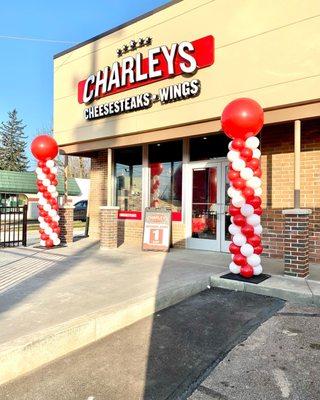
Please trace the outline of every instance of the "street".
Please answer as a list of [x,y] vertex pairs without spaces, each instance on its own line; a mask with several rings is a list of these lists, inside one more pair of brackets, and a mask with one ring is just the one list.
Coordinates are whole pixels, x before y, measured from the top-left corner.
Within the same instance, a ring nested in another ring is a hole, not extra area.
[[[227,354],[233,347],[242,342],[262,323],[283,308],[284,301],[269,297],[220,289],[210,289],[119,331],[99,341],[55,361],[31,373],[0,387],[0,398],[16,400],[57,400],[86,399],[91,398],[96,400],[123,399],[129,400],[146,399],[169,399],[186,398],[195,390],[202,380]],[[243,373],[243,365],[239,365],[238,373]]]

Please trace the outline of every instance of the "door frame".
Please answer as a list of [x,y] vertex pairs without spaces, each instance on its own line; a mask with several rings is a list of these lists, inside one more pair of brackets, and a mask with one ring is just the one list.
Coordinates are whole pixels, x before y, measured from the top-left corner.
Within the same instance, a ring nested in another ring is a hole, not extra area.
[[[186,247],[189,249],[193,249],[222,252],[228,252],[228,249],[230,242],[225,239],[225,214],[227,210],[225,194],[226,167],[228,164],[227,158],[219,158],[210,160],[189,162],[186,166],[185,183],[185,189],[184,203],[185,213],[186,235]],[[200,239],[192,238],[192,207],[193,185],[193,177],[192,170],[198,168],[207,168],[210,167],[217,167],[217,217],[216,221],[217,225],[217,235],[216,240],[208,239]]]

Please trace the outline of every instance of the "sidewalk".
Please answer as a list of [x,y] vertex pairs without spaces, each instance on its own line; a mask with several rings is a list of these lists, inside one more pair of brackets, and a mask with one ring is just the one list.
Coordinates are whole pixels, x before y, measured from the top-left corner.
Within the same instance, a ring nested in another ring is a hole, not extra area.
[[0,251],[0,363],[3,367],[0,372],[0,384],[47,362],[105,336],[159,310],[176,303],[191,295],[201,291],[209,285],[223,287],[232,289],[249,291],[307,303],[320,304],[320,266],[312,266],[311,278],[307,280],[279,276],[282,271],[281,260],[264,259],[265,272],[274,274],[270,279],[258,285],[247,284],[221,279],[219,276],[227,272],[227,266],[230,261],[229,255],[216,253],[175,249],[168,253],[143,252],[138,248],[123,247],[113,250],[100,250],[98,243],[91,241],[87,238],[78,241],[67,247],[49,250],[34,247],[20,248],[8,248]]

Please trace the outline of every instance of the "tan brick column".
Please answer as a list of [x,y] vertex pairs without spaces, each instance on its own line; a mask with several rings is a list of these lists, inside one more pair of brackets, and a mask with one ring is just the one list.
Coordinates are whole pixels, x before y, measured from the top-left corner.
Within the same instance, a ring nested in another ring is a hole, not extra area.
[[100,206],[100,248],[116,248],[118,245],[118,213],[119,207],[113,206]]
[[309,275],[309,217],[312,211],[308,209],[290,209],[288,210],[283,210],[284,220],[284,274],[304,278]]
[[73,227],[74,223],[73,219],[74,213],[74,206],[65,205],[60,207],[58,213],[60,217],[59,225],[61,230],[59,237],[61,241],[62,244],[66,244],[74,242],[73,241]]

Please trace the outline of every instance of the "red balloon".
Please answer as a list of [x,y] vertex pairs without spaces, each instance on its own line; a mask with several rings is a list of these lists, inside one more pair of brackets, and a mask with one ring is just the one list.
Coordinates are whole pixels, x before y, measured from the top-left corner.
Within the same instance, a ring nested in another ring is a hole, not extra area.
[[45,165],[45,161],[38,161],[38,167],[43,168]]
[[50,136],[46,135],[41,135],[36,137],[33,141],[31,145],[31,151],[35,158],[39,160],[40,161],[45,161],[50,159],[54,159],[57,156],[58,152],[58,145],[54,138]]
[[254,253],[260,255],[263,251],[263,247],[260,245],[256,246],[254,248]]
[[58,234],[59,235],[61,231],[60,227],[55,227],[57,228],[53,228],[53,232]]
[[244,226],[246,223],[246,219],[243,215],[239,214],[233,217],[233,223],[236,225],[240,226]]
[[42,210],[40,210],[39,215],[44,218],[48,215],[46,211]]
[[230,169],[228,173],[228,179],[231,181],[236,180],[234,179],[240,178],[240,172],[236,171],[232,169]]
[[230,253],[235,254],[239,254],[240,252],[240,247],[235,245],[234,243],[231,243],[229,247],[229,249]]
[[53,206],[53,205],[57,204],[57,199],[52,197],[53,198],[49,199],[49,204]]
[[45,222],[49,224],[52,222],[52,218],[50,216],[46,216],[44,219]]
[[43,173],[47,175],[48,174],[50,173],[50,168],[49,168],[45,166],[42,168]]
[[46,247],[53,247],[53,241],[51,239],[47,239],[46,242]]
[[262,215],[263,210],[262,209],[261,207],[258,207],[254,209],[254,213],[258,215]]
[[45,241],[50,238],[49,237],[47,234],[43,233],[42,233],[40,237],[42,241],[43,240]]
[[252,197],[253,199],[254,193],[254,189],[250,187],[245,187],[242,191],[242,193],[244,197],[245,198],[247,203],[248,203],[248,202]]
[[253,175],[257,177],[261,178],[262,174],[262,170],[260,168],[256,168],[258,169],[255,169]]
[[239,138],[244,140],[251,136],[255,136],[262,128],[264,121],[263,109],[261,107],[255,100],[247,98],[239,98],[231,102],[224,108],[221,119],[222,128],[226,135],[233,139]]
[[254,234],[254,229],[252,225],[247,224],[245,225],[241,228],[241,232],[248,238],[253,236]]
[[232,147],[234,150],[241,151],[245,146],[245,141],[241,139],[237,138],[232,141]]
[[38,204],[38,209],[39,211],[43,210],[43,206]]
[[246,185],[246,181],[245,180],[241,178],[238,178],[232,181],[232,185],[233,185],[235,189],[239,190],[243,189]]
[[58,184],[58,180],[56,179],[52,180],[51,183],[52,185],[57,186]]
[[258,196],[254,196],[253,198],[248,200],[247,203],[251,205],[255,208],[257,208],[261,206],[262,201],[260,197]]
[[252,169],[252,170],[256,170],[260,165],[260,163],[259,159],[255,158],[252,158],[251,160],[246,163],[246,166]]
[[47,176],[47,177],[51,182],[56,179],[56,175],[52,173],[48,173]]
[[44,233],[44,229],[39,229],[39,233],[40,235]]
[[246,147],[241,150],[240,155],[242,159],[248,162],[249,161],[252,159],[253,151],[249,148]]
[[59,205],[58,204],[54,204],[53,206],[52,204],[52,209],[56,210],[57,212],[59,208]]
[[245,256],[243,256],[240,252],[239,254],[235,254],[233,258],[233,262],[239,266],[243,266],[247,264],[247,260]]
[[151,172],[151,176],[160,175],[163,171],[163,167],[161,163],[152,163],[151,165],[150,163]]
[[230,203],[229,208],[228,210],[230,215],[232,216],[236,216],[236,215],[240,214],[240,208],[236,207],[231,204]]
[[38,185],[38,191],[41,192],[45,192],[46,191],[46,187],[45,186],[41,184],[42,185]]
[[51,197],[51,193],[46,190],[43,192],[43,197],[46,199],[50,199]]
[[261,241],[261,238],[259,236],[255,235],[254,235],[251,237],[247,238],[247,243],[251,244],[254,248],[260,245]]
[[252,277],[254,273],[253,274],[254,270],[253,272],[253,267],[248,264],[244,265],[246,266],[241,267],[240,271],[240,275],[246,278],[248,278]]
[[50,227],[53,229],[57,227],[58,227],[58,222],[57,221],[53,221],[50,223]]

